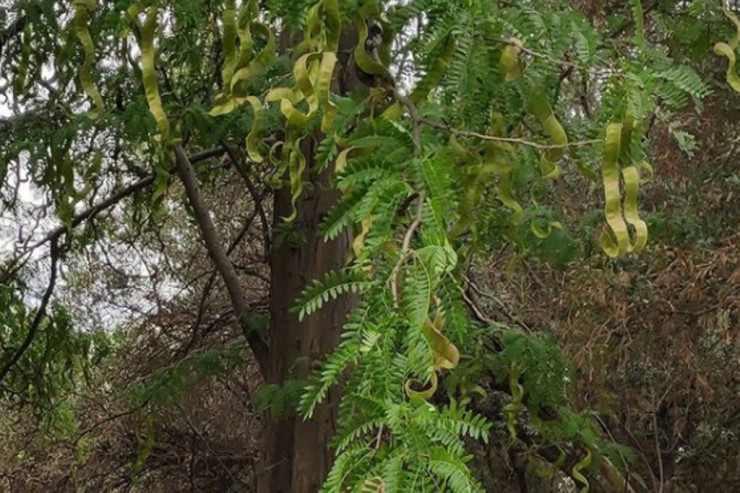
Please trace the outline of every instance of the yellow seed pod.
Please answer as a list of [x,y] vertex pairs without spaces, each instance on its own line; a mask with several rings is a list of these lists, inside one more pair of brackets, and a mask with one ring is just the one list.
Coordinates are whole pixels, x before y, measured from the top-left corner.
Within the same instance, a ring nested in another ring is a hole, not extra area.
[[[633,165],[626,166],[620,170],[620,159],[629,157],[629,151],[624,149],[630,145],[629,138],[632,124],[630,119],[626,118],[626,123],[615,123],[607,126],[603,158],[602,171],[605,199],[605,213],[609,231],[602,232],[599,241],[602,248],[608,256],[615,258],[631,251],[640,251],[646,245],[648,234],[647,225],[639,216],[637,205],[637,198],[640,179],[638,167]],[[628,224],[634,228],[634,243],[630,241],[630,236]],[[624,204],[622,205],[621,198],[622,192],[621,188],[620,177],[624,184]]]
[[148,7],[145,23],[141,26],[141,64],[142,78],[149,109],[156,121],[161,133],[154,138],[162,143],[166,143],[169,137],[170,126],[160,97],[159,90],[155,68],[155,60],[154,37],[157,24],[158,8],[155,4]]
[[735,50],[740,44],[740,19],[726,8],[723,13],[732,21],[736,28],[736,33],[727,43],[721,42],[717,43],[714,47],[715,54],[728,58],[728,66],[726,76],[727,81],[733,90],[740,93],[740,78],[736,71],[736,66],[737,62]]
[[499,67],[500,73],[504,76],[504,80],[508,82],[515,80],[521,76],[522,72],[522,65],[519,59],[520,54],[522,51],[523,45],[521,41],[517,39],[510,39],[502,51],[499,62]]
[[95,4],[94,0],[79,0],[74,3],[75,11],[73,23],[75,34],[83,48],[84,54],[84,61],[79,71],[79,78],[81,86],[88,97],[93,101],[94,109],[89,112],[90,118],[97,119],[103,111],[103,101],[101,96],[94,83],[91,70],[95,62],[93,41],[87,27],[89,11],[95,8]]
[[527,105],[528,111],[539,120],[545,133],[556,147],[547,150],[541,155],[540,162],[540,166],[541,172],[544,178],[553,179],[559,176],[560,170],[554,162],[562,157],[565,152],[565,147],[568,143],[567,135],[563,127],[557,119],[550,105],[542,95],[535,95],[528,100]]

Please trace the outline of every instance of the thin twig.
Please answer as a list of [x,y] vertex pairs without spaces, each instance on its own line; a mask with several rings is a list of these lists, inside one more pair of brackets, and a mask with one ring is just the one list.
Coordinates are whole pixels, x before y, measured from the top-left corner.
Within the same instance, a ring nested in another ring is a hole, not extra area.
[[[391,290],[394,300],[395,305],[398,306],[399,302],[399,285],[401,270],[409,256],[411,243],[413,236],[420,226],[423,220],[423,211],[425,203],[425,195],[422,190],[417,197],[417,209],[416,216],[406,232],[402,244],[401,253],[401,257],[391,273]],[[396,90],[394,93],[395,97],[405,106],[412,119],[413,125],[413,130],[412,134],[415,150],[415,157],[419,158],[423,152],[423,148],[421,130],[421,125],[423,121],[413,101]]]
[[493,136],[484,134],[477,132],[457,129],[446,124],[423,118],[420,123],[446,131],[452,134],[464,137],[475,138],[488,141],[517,144],[526,146],[541,150],[563,149],[573,147],[581,147],[603,143],[602,139],[593,139],[569,142],[565,144],[542,144],[521,138]]
[[398,306],[399,302],[399,285],[401,270],[410,255],[410,245],[414,234],[421,224],[423,219],[423,209],[425,200],[423,192],[417,196],[418,204],[416,217],[406,232],[402,244],[401,253],[401,257],[395,266],[390,276],[391,290],[395,305]]

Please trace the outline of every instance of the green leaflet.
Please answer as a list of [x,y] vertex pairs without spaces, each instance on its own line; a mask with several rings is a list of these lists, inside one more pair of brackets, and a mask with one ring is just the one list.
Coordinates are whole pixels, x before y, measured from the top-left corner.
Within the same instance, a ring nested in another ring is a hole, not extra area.
[[87,114],[92,119],[96,119],[102,114],[104,106],[102,98],[93,81],[91,70],[94,65],[95,59],[93,42],[87,27],[88,21],[88,11],[95,8],[95,0],[78,0],[74,2],[75,12],[73,23],[75,33],[83,48],[85,56],[83,64],[80,68],[79,73],[79,77],[80,83],[84,91],[93,102],[95,108]]
[[[169,137],[170,126],[164,109],[160,97],[155,69],[155,61],[154,36],[157,24],[158,8],[155,4],[148,7],[145,21],[141,28],[141,66],[142,76],[146,97],[150,111],[154,117],[161,133],[154,138],[162,143],[166,143]],[[133,14],[133,19],[137,16]]]
[[740,93],[740,78],[736,71],[736,55],[734,50],[740,45],[740,19],[730,11],[725,9],[724,14],[736,25],[736,33],[727,43],[719,42],[714,46],[714,51],[716,55],[725,56],[728,60],[728,66],[726,76],[727,81],[733,90]]
[[[417,84],[409,95],[409,99],[415,104],[418,104],[424,100],[432,89],[438,85],[444,74],[455,51],[456,45],[453,36],[447,36],[446,41],[445,48],[441,54],[436,58],[425,75]],[[397,101],[391,105],[382,113],[381,117],[391,121],[400,117],[405,111],[403,105]]]
[[556,146],[563,146],[556,148],[546,150],[541,156],[540,163],[540,167],[543,177],[547,179],[554,179],[558,177],[560,173],[559,167],[552,162],[561,158],[564,154],[568,140],[567,135],[562,126],[555,116],[550,105],[544,97],[539,94],[530,98],[527,104],[528,111],[540,121],[546,134]]
[[[610,257],[615,258],[631,251],[640,251],[645,245],[647,241],[647,227],[645,222],[640,219],[637,208],[637,196],[640,178],[637,167],[630,165],[621,170],[621,176],[625,185],[624,218],[622,210],[620,182],[620,161],[629,157],[629,150],[624,149],[630,144],[632,122],[628,115],[624,123],[615,123],[607,125],[603,159],[602,174],[605,196],[605,212],[607,223],[611,232],[604,231],[599,239],[602,248]],[[628,223],[635,228],[635,242],[631,244]]]
[[634,21],[635,24],[634,37],[636,45],[643,50],[646,48],[646,42],[644,32],[644,10],[642,4],[642,0],[630,0],[632,8]]
[[15,92],[22,93],[26,85],[31,51],[31,24],[27,22],[23,30],[21,50],[21,57],[16,76],[13,81],[13,88]]

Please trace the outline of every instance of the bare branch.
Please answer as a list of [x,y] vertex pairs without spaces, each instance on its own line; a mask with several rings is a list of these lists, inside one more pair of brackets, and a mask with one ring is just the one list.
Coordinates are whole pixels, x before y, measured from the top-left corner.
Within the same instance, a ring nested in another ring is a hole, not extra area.
[[175,145],[173,149],[176,160],[176,166],[190,203],[210,257],[223,279],[231,300],[235,314],[244,332],[246,338],[263,374],[266,374],[268,357],[268,347],[258,333],[250,327],[249,317],[250,311],[246,294],[241,284],[239,277],[224,248],[222,240],[211,217],[210,212],[200,189],[191,163],[186,153],[180,145]]

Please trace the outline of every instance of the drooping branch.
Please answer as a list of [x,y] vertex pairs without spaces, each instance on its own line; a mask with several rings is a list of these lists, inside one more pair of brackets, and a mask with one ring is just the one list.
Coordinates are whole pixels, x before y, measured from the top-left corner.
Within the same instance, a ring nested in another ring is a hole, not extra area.
[[13,367],[17,364],[31,345],[37,334],[41,324],[46,314],[47,307],[56,284],[57,276],[57,263],[59,255],[59,250],[57,240],[55,239],[51,241],[50,250],[50,259],[51,263],[49,281],[38,308],[23,342],[14,353],[12,357],[5,363],[0,371],[0,383],[4,380]]
[[[8,262],[4,272],[0,277],[0,284],[6,282],[23,264],[23,257],[46,243],[59,240],[65,233],[81,224],[94,218],[102,212],[114,206],[131,195],[152,185],[156,176],[152,174],[118,190],[102,201],[84,210],[73,217],[69,225],[62,225],[48,232],[45,236],[28,247],[25,252]],[[194,154],[188,160],[193,163],[221,155],[226,151],[223,147],[220,146]],[[169,173],[174,173],[176,169],[172,168]]]
[[206,203],[199,186],[190,160],[181,145],[175,145],[173,149],[176,160],[176,167],[199,227],[209,255],[224,281],[236,316],[263,374],[266,374],[268,351],[267,345],[257,332],[250,327],[249,319],[250,310],[245,291],[223,245],[223,241],[211,218],[209,209]]

